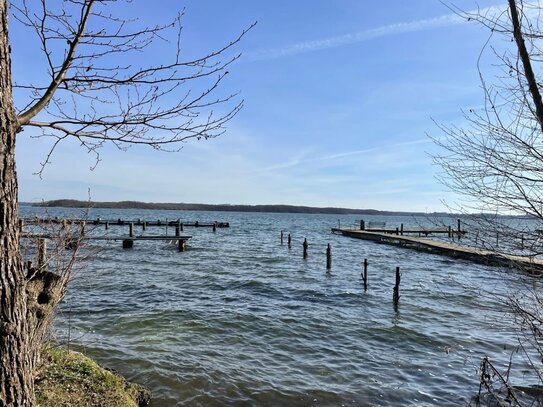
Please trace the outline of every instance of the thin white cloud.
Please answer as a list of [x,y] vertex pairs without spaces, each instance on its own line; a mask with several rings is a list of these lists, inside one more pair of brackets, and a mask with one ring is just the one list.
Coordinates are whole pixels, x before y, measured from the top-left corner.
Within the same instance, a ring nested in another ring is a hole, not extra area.
[[296,158],[288,161],[257,170],[256,173],[268,172],[283,169],[290,168],[301,165],[311,163],[334,160],[335,159],[358,155],[362,154],[366,154],[378,151],[389,151],[395,148],[412,145],[430,143],[433,141],[428,138],[423,138],[414,140],[375,147],[364,149],[348,151],[317,157],[305,159]]
[[[426,30],[460,24],[466,21],[466,19],[454,13],[432,18],[424,19],[387,25],[367,30],[322,39],[312,40],[292,44],[277,48],[263,49],[252,52],[245,53],[245,58],[252,60],[265,60],[274,59],[315,51],[323,50],[367,41],[381,37]],[[487,17],[500,15],[504,10],[503,4],[476,10],[469,11],[464,14],[474,14],[484,15]]]

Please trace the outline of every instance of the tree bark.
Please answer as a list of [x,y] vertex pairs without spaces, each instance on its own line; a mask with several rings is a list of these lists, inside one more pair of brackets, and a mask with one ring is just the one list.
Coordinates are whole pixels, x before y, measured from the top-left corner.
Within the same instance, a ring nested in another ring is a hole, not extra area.
[[33,370],[34,351],[30,342],[27,316],[27,295],[25,289],[26,284],[19,246],[18,210],[18,192],[15,165],[15,136],[18,128],[18,124],[13,104],[12,92],[10,51],[7,16],[7,0],[0,0],[0,407],[9,406],[30,406],[34,404]]
[[531,63],[531,57],[526,47],[522,31],[521,22],[517,8],[516,0],[508,0],[513,28],[513,34],[518,50],[519,55],[524,68],[524,72],[535,109],[535,116],[539,123],[543,132],[543,101]]

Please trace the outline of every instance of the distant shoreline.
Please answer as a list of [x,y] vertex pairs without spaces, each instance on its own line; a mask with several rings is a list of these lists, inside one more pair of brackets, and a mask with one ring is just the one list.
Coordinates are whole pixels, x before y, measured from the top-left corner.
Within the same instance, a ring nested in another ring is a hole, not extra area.
[[253,212],[282,213],[328,214],[363,215],[380,215],[395,216],[418,215],[449,216],[450,214],[442,212],[425,213],[419,212],[385,211],[381,211],[373,209],[359,209],[328,207],[318,207],[287,205],[244,205],[222,204],[177,203],[154,203],[134,201],[105,202],[85,201],[66,199],[60,199],[34,203],[22,203],[20,204],[38,207],[92,208],[126,209],[180,210],[201,211],[214,211]]

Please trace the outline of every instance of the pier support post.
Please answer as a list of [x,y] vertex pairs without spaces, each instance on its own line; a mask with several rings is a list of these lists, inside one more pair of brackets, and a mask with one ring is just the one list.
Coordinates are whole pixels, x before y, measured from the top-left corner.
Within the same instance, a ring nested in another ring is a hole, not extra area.
[[452,236],[452,228],[449,224],[448,229],[448,238],[451,238]]
[[363,266],[363,270],[362,279],[363,277],[364,290],[367,291],[368,281],[368,273],[367,275],[368,267],[368,261],[366,257],[364,260]]
[[109,228],[109,222],[106,221],[105,224],[105,230],[108,230]]
[[457,221],[457,230],[460,237],[461,231],[461,221],[459,218]]
[[45,266],[46,260],[46,240],[42,238],[39,238],[37,242],[37,265],[38,269],[40,269]]
[[290,250],[291,246],[291,235],[289,232],[288,237],[288,247]]
[[32,276],[32,261],[27,261],[26,265],[27,273],[27,278],[33,277]]
[[180,231],[184,231],[183,222],[180,222],[179,227],[180,225]]
[[326,257],[326,267],[328,271],[330,271],[332,267],[332,259],[331,246],[329,242],[327,246]]
[[178,223],[175,228],[175,236],[178,237],[180,236],[180,224]]
[[124,249],[129,249],[133,248],[134,241],[131,239],[124,239],[122,243],[123,250]]
[[147,227],[146,223],[148,222],[144,221],[142,223],[142,231],[145,231],[146,229],[146,225]]
[[306,259],[308,254],[308,243],[306,238],[304,238],[303,247],[303,258]]
[[396,235],[399,235],[399,229],[400,228],[396,227]]
[[365,230],[365,222],[364,220],[360,220],[360,230]]
[[129,236],[132,237],[134,236],[133,230],[133,226],[134,226],[133,222],[130,222],[129,225]]
[[216,232],[217,226],[217,222],[214,222],[213,225],[213,232]]
[[24,231],[23,230],[24,224],[24,219],[19,219],[18,223],[20,232]]
[[281,245],[283,245],[283,232],[281,229],[280,237]]
[[400,231],[400,233],[403,237],[404,226],[403,222],[402,224],[401,222]]
[[393,300],[394,308],[397,309],[400,297],[399,293],[400,281],[401,279],[400,266],[396,267],[396,276],[395,285],[393,291]]
[[178,242],[178,251],[181,252],[185,252],[186,250],[186,240],[182,239],[179,239]]

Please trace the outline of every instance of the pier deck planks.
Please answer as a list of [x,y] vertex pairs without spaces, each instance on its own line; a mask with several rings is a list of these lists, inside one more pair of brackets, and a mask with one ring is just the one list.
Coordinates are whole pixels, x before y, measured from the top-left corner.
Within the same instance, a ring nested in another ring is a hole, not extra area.
[[364,230],[341,228],[332,228],[332,232],[336,233],[340,233],[345,236],[405,247],[421,251],[429,252],[491,265],[518,267],[530,272],[539,274],[543,274],[543,259],[535,258],[531,256],[524,256],[501,253],[490,250],[467,246],[456,243],[440,241],[426,238],[407,236]]

